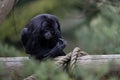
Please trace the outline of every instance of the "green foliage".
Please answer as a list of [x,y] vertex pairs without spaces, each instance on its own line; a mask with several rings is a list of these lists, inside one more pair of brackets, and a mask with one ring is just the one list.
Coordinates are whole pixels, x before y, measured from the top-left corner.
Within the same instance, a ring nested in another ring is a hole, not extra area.
[[0,63],[0,80],[7,80],[7,78],[5,76],[6,72],[7,72],[4,67],[1,61]]
[[118,77],[119,73],[117,75],[113,74],[111,74],[112,69],[113,71],[114,62],[110,62],[107,64],[102,64],[102,67],[101,64],[96,64],[98,63],[94,64],[89,64],[91,65],[87,64],[87,66],[83,65],[78,65],[74,68],[73,73],[74,78],[75,76],[75,80],[120,80],[118,79],[119,75]]
[[26,4],[33,1],[38,1],[36,0],[18,0],[17,4],[16,4],[18,7]]
[[21,56],[22,54],[22,52],[21,52],[14,47],[12,46],[8,46],[10,45],[0,43],[0,57],[9,57],[13,56],[13,57],[17,56]]
[[54,62],[52,62],[48,60],[49,61],[38,62],[34,60],[31,60],[25,63],[27,65],[23,65],[25,66],[21,72],[20,75],[24,78],[25,78],[33,74],[35,74],[37,80],[70,80],[70,79],[67,74],[60,69],[54,64],[52,63]]
[[76,30],[76,35],[79,41],[79,43],[81,47],[89,52],[93,53],[93,54],[97,53],[96,54],[102,53],[103,54],[113,54],[120,53],[120,48],[119,46],[120,40],[119,36],[120,32],[119,23],[120,25],[120,15],[116,12],[116,8],[108,5],[109,6],[106,6],[102,9],[101,14],[100,14],[96,17],[91,20],[89,25],[87,25],[85,24],[80,26],[82,27]]

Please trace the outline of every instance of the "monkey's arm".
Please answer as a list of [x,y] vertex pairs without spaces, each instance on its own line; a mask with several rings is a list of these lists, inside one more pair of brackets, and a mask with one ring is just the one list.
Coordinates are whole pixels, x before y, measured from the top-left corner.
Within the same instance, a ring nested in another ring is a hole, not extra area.
[[59,41],[54,48],[51,49],[48,53],[43,56],[48,57],[56,57],[61,55],[62,52],[64,56],[65,55],[63,51],[63,50],[67,44],[66,40],[62,38],[60,38]]

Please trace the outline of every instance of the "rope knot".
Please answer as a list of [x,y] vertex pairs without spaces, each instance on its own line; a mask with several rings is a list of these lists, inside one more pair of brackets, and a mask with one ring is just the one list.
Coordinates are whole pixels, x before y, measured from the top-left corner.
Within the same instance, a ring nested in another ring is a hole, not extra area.
[[73,52],[71,52],[65,56],[62,56],[55,59],[55,62],[61,67],[66,70],[73,71],[74,67],[75,67],[75,63],[76,63],[78,57],[81,57],[86,55],[89,53],[82,51],[79,47],[75,47],[77,48],[74,48]]

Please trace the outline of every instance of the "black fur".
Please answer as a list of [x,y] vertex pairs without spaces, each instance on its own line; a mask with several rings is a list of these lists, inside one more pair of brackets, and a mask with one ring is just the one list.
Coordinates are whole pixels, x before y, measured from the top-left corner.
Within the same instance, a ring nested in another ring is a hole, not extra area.
[[30,55],[35,57],[37,59],[41,60],[45,58],[53,58],[58,56],[62,56],[66,54],[63,51],[63,50],[65,47],[67,43],[66,40],[64,40],[61,34],[60,25],[56,16],[49,14],[41,14],[37,16],[36,16],[33,18],[31,20],[23,30],[22,33],[21,40],[25,48],[27,54],[31,54]]

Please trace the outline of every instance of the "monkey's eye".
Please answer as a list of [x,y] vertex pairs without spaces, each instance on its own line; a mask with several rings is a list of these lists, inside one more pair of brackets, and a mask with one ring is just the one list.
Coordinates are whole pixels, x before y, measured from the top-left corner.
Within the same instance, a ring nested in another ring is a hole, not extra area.
[[49,24],[45,21],[43,21],[42,24],[43,27],[45,27]]

